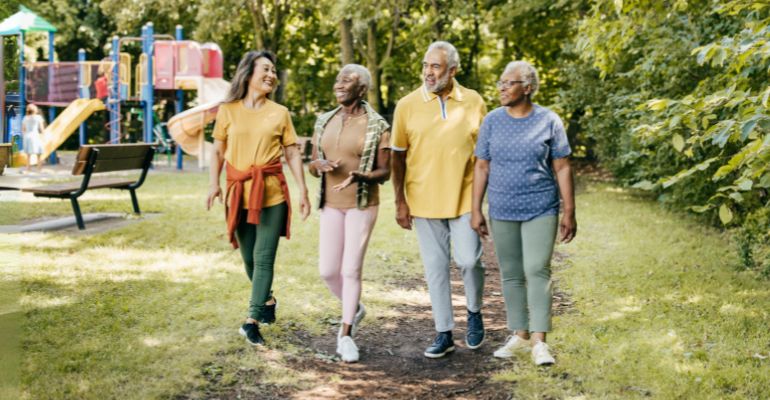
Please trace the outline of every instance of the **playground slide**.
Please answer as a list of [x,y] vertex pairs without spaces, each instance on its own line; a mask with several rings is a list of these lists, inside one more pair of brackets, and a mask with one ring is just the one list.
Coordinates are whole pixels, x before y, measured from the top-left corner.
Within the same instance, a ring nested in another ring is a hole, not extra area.
[[92,113],[105,109],[103,102],[97,99],[77,99],[68,105],[62,113],[49,125],[44,130],[42,138],[43,146],[42,158],[46,158],[62,144]]
[[220,103],[225,97],[230,86],[228,82],[220,78],[204,78],[200,80],[198,91],[198,101],[199,105],[174,116],[167,122],[167,128],[170,135],[185,152],[194,156],[201,156],[201,150],[205,161],[207,149],[211,147],[210,143],[204,142],[202,136],[204,127],[215,119]]

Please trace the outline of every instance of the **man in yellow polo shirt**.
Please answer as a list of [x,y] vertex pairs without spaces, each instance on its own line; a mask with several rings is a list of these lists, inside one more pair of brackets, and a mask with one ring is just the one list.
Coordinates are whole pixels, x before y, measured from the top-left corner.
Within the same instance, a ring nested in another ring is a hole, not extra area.
[[473,153],[479,129],[487,108],[478,92],[460,86],[454,79],[459,65],[459,56],[454,46],[447,42],[439,41],[430,45],[423,59],[423,85],[400,100],[396,106],[392,130],[392,177],[395,190],[397,223],[405,229],[411,229],[413,222],[416,229],[431,300],[435,328],[438,334],[433,343],[424,353],[425,357],[438,358],[454,350],[452,334],[454,319],[452,310],[450,276],[450,243],[455,262],[462,271],[468,311],[468,323],[465,342],[468,348],[477,349],[485,339],[481,312],[484,272],[480,259],[482,249],[479,237],[470,225],[473,166]]

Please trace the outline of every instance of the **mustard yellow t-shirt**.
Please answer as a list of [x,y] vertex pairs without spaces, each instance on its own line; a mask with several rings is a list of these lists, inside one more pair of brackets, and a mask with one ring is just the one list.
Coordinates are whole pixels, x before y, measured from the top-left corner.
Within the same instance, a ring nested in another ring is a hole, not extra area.
[[[223,141],[226,145],[225,160],[238,170],[247,170],[253,165],[259,166],[268,164],[274,160],[280,158],[283,153],[283,147],[296,144],[297,138],[288,109],[268,99],[261,107],[255,110],[249,109],[244,106],[242,101],[222,104],[218,109],[213,135],[215,139]],[[265,179],[265,192],[262,206],[267,207],[279,204],[285,201],[278,177],[268,175]],[[248,181],[244,183],[243,205],[244,209],[248,203],[252,182]]]
[[474,149],[480,126],[486,111],[485,103],[477,92],[463,87],[454,81],[454,87],[445,102],[435,94],[427,91],[423,86],[399,100],[394,115],[391,147],[393,151],[406,151],[406,161],[405,192],[411,215],[424,218],[455,218],[471,211]]

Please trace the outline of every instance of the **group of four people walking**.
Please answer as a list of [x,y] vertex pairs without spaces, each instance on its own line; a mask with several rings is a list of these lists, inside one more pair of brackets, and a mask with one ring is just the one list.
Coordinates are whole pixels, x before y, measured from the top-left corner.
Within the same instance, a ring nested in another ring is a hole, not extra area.
[[[372,82],[368,69],[354,63],[342,67],[332,88],[339,107],[317,117],[312,139],[313,153],[308,171],[322,180],[317,204],[320,209],[319,272],[327,287],[342,302],[342,319],[337,337],[337,352],[345,362],[356,362],[360,354],[353,338],[367,310],[360,301],[362,268],[367,245],[377,218],[379,202],[379,185],[392,177],[396,204],[396,221],[403,229],[416,229],[437,335],[423,355],[435,359],[454,351],[450,259],[460,268],[465,290],[467,311],[466,346],[475,350],[483,344],[485,333],[481,311],[484,285],[481,239],[491,230],[501,272],[508,327],[512,334],[493,355],[510,358],[516,351],[531,350],[534,362],[539,365],[554,363],[545,339],[551,328],[551,293],[550,262],[557,233],[561,241],[570,242],[576,231],[573,179],[568,157],[571,152],[561,119],[553,112],[531,101],[539,85],[536,69],[524,61],[509,62],[497,83],[501,106],[488,114],[481,95],[460,85],[454,78],[460,65],[458,52],[449,42],[432,42],[423,58],[422,85],[399,101],[396,107],[392,127],[364,101]],[[269,52],[251,52],[245,54],[235,73],[229,94],[219,110],[216,122],[207,209],[218,199],[226,201],[226,219],[230,241],[241,253],[252,288],[248,317],[239,332],[253,345],[265,344],[258,325],[275,322],[276,300],[271,291],[274,261],[280,236],[290,236],[291,200],[280,160],[283,153],[298,187],[300,214],[304,221],[311,211],[297,140],[288,109],[267,98],[276,86],[275,57]],[[482,210],[483,196],[489,192],[489,228]],[[224,167],[227,185],[223,194],[219,181]]]

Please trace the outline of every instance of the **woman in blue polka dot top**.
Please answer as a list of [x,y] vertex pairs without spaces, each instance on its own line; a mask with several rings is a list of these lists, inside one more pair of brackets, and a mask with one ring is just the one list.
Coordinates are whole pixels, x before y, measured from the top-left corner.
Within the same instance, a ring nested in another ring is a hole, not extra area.
[[[483,196],[488,192],[490,225],[501,272],[508,328],[513,332],[504,345],[493,353],[495,357],[512,357],[516,351],[531,350],[533,361],[538,365],[554,364],[554,360],[546,343],[546,333],[551,330],[551,295],[550,262],[558,229],[560,240],[565,243],[574,239],[576,228],[573,175],[568,159],[571,151],[561,119],[552,111],[531,101],[539,86],[537,72],[532,65],[523,61],[514,61],[507,65],[497,84],[501,106],[487,114],[480,129],[475,152],[477,158],[474,171],[472,217],[471,226],[482,236],[488,235],[487,223],[482,211]],[[562,206],[562,216],[559,221],[560,197]]]

